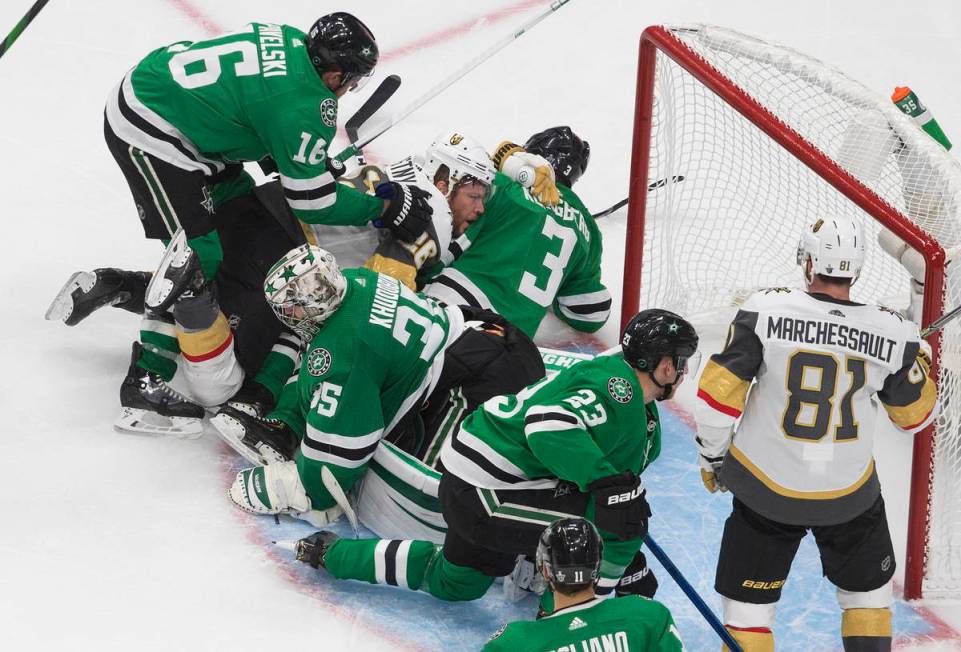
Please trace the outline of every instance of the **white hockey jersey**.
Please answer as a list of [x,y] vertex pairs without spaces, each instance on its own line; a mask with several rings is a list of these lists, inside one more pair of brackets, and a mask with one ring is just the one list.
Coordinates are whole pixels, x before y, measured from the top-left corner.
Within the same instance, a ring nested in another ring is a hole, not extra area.
[[[929,376],[929,360],[922,350],[917,325],[888,309],[795,290],[773,289],[753,294],[734,318],[724,350],[712,356],[699,381],[697,415],[699,452],[709,460],[724,459],[719,478],[748,508],[782,523],[813,526],[847,522],[871,506],[880,492],[873,457],[873,442],[879,402],[893,423],[906,432],[917,432],[932,420],[936,406],[936,386]],[[740,421],[732,440],[732,427]]]

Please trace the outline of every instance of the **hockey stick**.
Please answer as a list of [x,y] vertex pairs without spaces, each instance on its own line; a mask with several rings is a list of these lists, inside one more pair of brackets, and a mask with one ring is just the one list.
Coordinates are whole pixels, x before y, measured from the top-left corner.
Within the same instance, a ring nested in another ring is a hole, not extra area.
[[926,338],[942,329],[961,314],[961,306],[957,306],[933,322],[927,327],[921,330],[920,334],[922,338]]
[[[653,181],[648,186],[648,193],[665,186],[669,183],[678,183],[684,180],[686,176],[680,175],[676,175],[669,178],[664,178]],[[601,212],[593,215],[595,220],[606,216],[620,209],[628,203],[629,198],[625,198]]]
[[357,157],[358,165],[363,166],[366,162],[362,152],[355,145],[359,138],[359,128],[376,113],[399,88],[401,84],[401,79],[399,75],[393,74],[384,79],[378,87],[358,110],[345,124],[345,131],[351,146],[335,158],[344,163],[349,156],[343,156],[354,149]]
[[[345,131],[352,142],[356,140],[358,131],[367,120],[382,107],[400,86],[401,81],[399,75],[391,75],[383,80],[363,104],[345,123]],[[269,156],[256,162],[266,176],[279,171],[274,160]],[[358,150],[351,151],[352,146],[334,158],[343,163]]]
[[344,161],[357,152],[449,87],[475,68],[528,31],[534,26],[555,12],[571,0],[554,0],[545,11],[529,20],[476,57],[444,79],[410,104],[389,120],[387,124],[371,136],[358,143],[354,143],[335,157],[339,160]]
[[7,51],[47,3],[50,0],[37,0],[22,19],[18,22],[4,40],[0,44],[0,58]]
[[322,482],[337,504],[343,511],[349,522],[355,539],[359,537],[359,531],[358,520],[355,512],[341,486],[333,474],[326,465],[321,467],[321,478]]
[[743,652],[742,648],[705,603],[664,551],[653,539],[649,534],[645,534],[643,538],[644,544],[658,560],[671,576],[712,628],[719,636],[731,652]]

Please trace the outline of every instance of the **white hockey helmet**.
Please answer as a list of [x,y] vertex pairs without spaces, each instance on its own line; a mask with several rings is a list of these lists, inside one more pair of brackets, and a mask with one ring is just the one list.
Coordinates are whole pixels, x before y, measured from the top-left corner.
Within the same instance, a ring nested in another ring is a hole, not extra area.
[[267,273],[264,284],[264,290],[268,303],[280,321],[294,330],[308,342],[319,330],[323,322],[336,312],[346,292],[346,281],[333,255],[318,246],[303,244],[284,255]]
[[478,143],[472,139],[456,132],[447,132],[437,136],[426,151],[422,168],[432,183],[440,166],[446,166],[449,172],[449,194],[457,185],[469,182],[479,182],[490,187],[496,173],[496,169],[487,151]]
[[857,279],[863,266],[865,255],[865,239],[862,225],[859,220],[845,215],[818,219],[805,227],[798,247],[797,262],[803,269],[808,259],[812,261],[812,273],[831,277]]

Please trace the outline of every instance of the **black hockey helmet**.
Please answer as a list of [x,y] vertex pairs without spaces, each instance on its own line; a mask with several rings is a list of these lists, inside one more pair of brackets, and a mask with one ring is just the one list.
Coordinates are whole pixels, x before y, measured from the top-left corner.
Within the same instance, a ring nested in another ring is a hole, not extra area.
[[336,12],[320,17],[309,30],[306,43],[311,62],[320,73],[336,71],[343,73],[343,84],[352,84],[371,74],[378,60],[379,53],[375,38],[369,28],[355,16],[345,12]]
[[543,531],[540,537],[535,557],[537,570],[545,568],[548,579],[556,586],[567,587],[575,590],[593,585],[598,579],[603,545],[599,533],[591,522],[583,518],[563,518],[552,523]]
[[580,178],[587,168],[590,156],[590,147],[588,142],[581,139],[575,134],[569,126],[560,126],[547,129],[531,136],[525,144],[525,150],[543,157],[551,164],[557,179],[570,188]]
[[640,312],[629,321],[623,332],[621,344],[625,361],[638,370],[652,372],[664,356],[670,356],[679,372],[686,369],[688,360],[697,352],[698,336],[693,326],[678,314],[662,309],[649,309]]

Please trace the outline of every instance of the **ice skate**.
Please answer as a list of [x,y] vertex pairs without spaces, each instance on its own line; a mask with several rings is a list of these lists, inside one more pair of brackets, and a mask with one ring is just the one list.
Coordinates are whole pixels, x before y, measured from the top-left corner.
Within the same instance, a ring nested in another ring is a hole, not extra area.
[[67,326],[74,326],[99,308],[110,305],[141,315],[144,310],[144,298],[151,274],[147,272],[134,272],[111,268],[100,268],[95,270],[74,273],[64,285],[53,300],[45,314],[46,320],[62,320]]
[[169,244],[158,267],[146,289],[145,305],[150,310],[156,312],[164,312],[179,299],[196,293],[204,287],[205,281],[201,268],[199,258],[187,243],[185,232],[181,229],[175,235]]
[[285,423],[277,420],[268,420],[253,415],[249,412],[228,402],[211,420],[211,424],[224,441],[232,448],[250,462],[261,465],[283,462],[292,460],[300,441]]
[[203,435],[202,422],[205,412],[203,408],[172,388],[158,374],[142,369],[136,365],[142,347],[139,343],[135,343],[130,367],[121,387],[120,394],[122,413],[114,425],[118,431],[139,434],[158,434],[194,438]]

